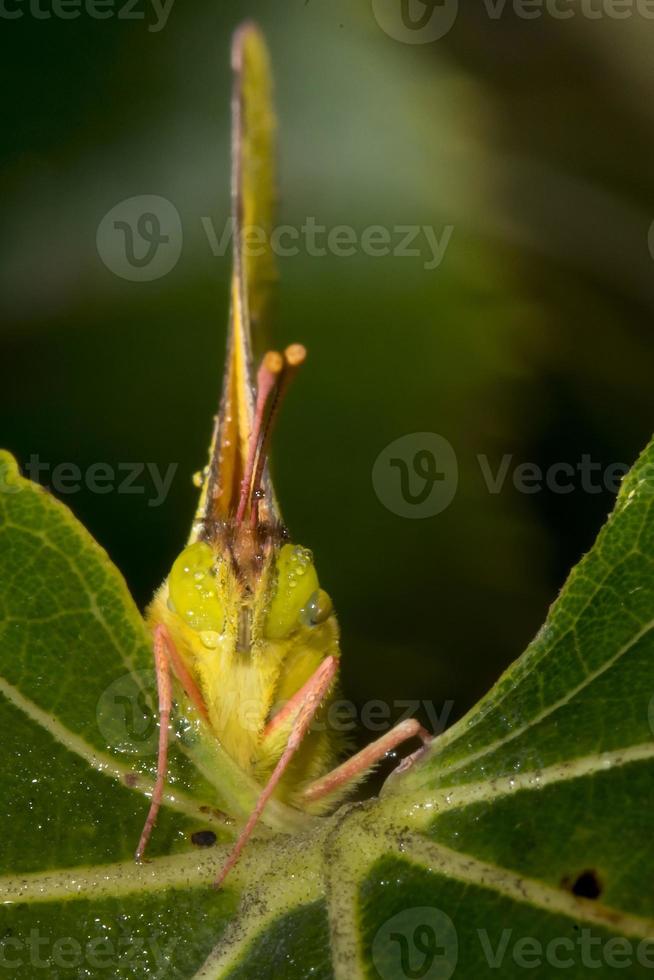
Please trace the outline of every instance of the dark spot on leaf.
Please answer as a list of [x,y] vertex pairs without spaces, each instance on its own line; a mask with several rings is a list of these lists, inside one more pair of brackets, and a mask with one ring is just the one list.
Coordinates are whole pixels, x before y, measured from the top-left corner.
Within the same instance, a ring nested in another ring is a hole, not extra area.
[[603,888],[602,884],[596,871],[592,869],[588,869],[578,874],[574,879],[570,877],[565,877],[562,881],[562,886],[573,893],[575,896],[590,899],[596,899],[601,895]]
[[216,834],[210,830],[195,831],[191,836],[192,843],[199,847],[208,847],[213,846],[216,842]]
[[223,820],[228,820],[225,814],[217,808],[206,805],[200,805],[199,810],[203,813],[212,815],[218,819]]
[[127,786],[133,788],[137,786],[138,782],[138,775],[134,773],[127,773],[124,777],[124,781]]

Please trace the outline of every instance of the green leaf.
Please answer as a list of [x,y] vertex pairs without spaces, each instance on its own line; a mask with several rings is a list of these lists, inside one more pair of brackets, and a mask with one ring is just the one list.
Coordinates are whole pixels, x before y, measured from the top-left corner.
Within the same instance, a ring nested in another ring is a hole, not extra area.
[[[651,697],[654,687],[654,443],[627,477],[615,509],[592,551],[573,572],[535,641],[468,716],[436,740],[414,765],[388,779],[380,799],[350,806],[291,835],[260,830],[220,893],[209,887],[234,836],[231,821],[217,810],[216,790],[190,763],[181,737],[172,761],[171,781],[146,865],[131,861],[152,790],[156,746],[149,637],[118,571],[62,504],[20,476],[11,457],[0,453],[0,698],[3,788],[0,958],[12,977],[338,978],[477,977],[560,976],[650,976],[654,963],[654,843],[651,831],[652,761]],[[197,830],[213,830],[217,845],[198,849],[190,836]]]

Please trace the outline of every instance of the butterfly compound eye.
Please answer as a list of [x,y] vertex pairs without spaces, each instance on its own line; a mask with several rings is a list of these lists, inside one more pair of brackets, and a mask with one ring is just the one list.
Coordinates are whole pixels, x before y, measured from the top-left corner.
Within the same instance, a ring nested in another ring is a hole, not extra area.
[[312,554],[308,549],[296,545],[286,544],[280,550],[276,565],[276,577],[265,626],[265,634],[270,639],[281,639],[297,628],[302,620],[301,614],[314,595],[320,591]]
[[194,630],[204,632],[209,631],[221,633],[224,627],[224,608],[217,592],[218,583],[215,574],[215,556],[209,545],[204,542],[198,541],[183,550],[174,563],[169,578],[169,597],[175,612]]
[[307,603],[301,611],[300,616],[301,622],[308,626],[315,626],[325,621],[331,614],[333,610],[333,605],[330,596],[322,589],[318,589],[309,599]]

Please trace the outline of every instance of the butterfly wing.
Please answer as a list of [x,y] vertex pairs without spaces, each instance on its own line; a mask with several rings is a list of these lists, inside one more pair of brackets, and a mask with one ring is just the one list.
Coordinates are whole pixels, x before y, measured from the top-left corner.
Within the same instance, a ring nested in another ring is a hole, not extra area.
[[[235,511],[246,462],[254,412],[254,361],[264,348],[269,326],[271,286],[276,276],[271,240],[276,190],[274,150],[276,123],[272,100],[272,84],[268,53],[262,34],[256,25],[247,22],[235,33],[232,49],[232,66],[234,73],[232,100],[232,166],[231,185],[233,253],[227,359],[220,410],[216,420],[210,454],[192,537],[205,534],[212,523],[229,521]],[[266,468],[263,479],[267,506],[276,512],[275,498]]]

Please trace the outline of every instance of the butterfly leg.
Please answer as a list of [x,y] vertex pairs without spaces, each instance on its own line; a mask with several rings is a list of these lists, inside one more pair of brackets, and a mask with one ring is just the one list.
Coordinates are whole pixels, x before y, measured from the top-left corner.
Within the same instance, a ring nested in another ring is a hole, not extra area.
[[159,712],[159,738],[156,780],[151,799],[151,804],[135,855],[136,862],[141,862],[147,844],[155,824],[163,795],[167,773],[169,730],[172,702],[171,666],[185,692],[206,722],[208,719],[207,710],[199,690],[180,657],[166,626],[159,624],[154,631],[154,656],[157,681]]
[[199,689],[180,656],[170,634],[165,626],[160,624],[155,628],[155,643],[157,634],[160,632],[163,637],[166,651],[174,673],[185,693],[205,722],[209,725],[209,715],[202,695]]
[[338,660],[332,656],[327,656],[299,693],[301,700],[298,699],[297,711],[287,743],[272,773],[234,847],[227,861],[214,884],[216,888],[220,887],[227,875],[238,859],[264,809],[295,753],[300,746],[323,699],[329,690],[338,669]]
[[172,703],[172,692],[170,670],[167,653],[166,632],[164,627],[158,626],[154,634],[154,655],[158,694],[159,712],[159,739],[156,781],[152,795],[150,807],[135,854],[136,861],[141,862],[144,851],[156,821],[163,794],[167,769],[169,726]]
[[327,797],[345,785],[353,782],[365,774],[388,753],[407,740],[417,737],[421,739],[423,747],[410,755],[400,763],[395,772],[400,772],[408,768],[430,743],[432,738],[426,729],[415,719],[406,719],[326,775],[310,784],[302,795],[305,802],[312,802]]

